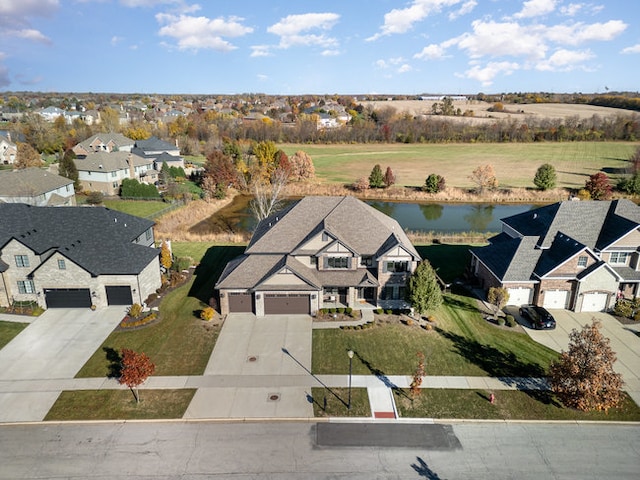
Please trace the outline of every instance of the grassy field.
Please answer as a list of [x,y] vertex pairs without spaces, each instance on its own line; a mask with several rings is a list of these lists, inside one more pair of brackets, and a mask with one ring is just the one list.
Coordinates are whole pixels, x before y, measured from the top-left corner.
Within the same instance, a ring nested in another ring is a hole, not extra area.
[[305,145],[289,144],[279,145],[289,156],[299,150],[307,152],[313,158],[317,179],[327,183],[350,183],[362,176],[368,177],[375,164],[380,164],[384,170],[389,165],[397,176],[397,185],[414,186],[421,185],[430,173],[436,173],[443,176],[449,186],[465,188],[474,186],[468,177],[477,166],[493,164],[500,187],[534,187],[532,180],[538,167],[544,163],[551,163],[558,173],[558,187],[573,188],[583,187],[588,176],[602,170],[615,179],[627,166],[627,160],[640,142],[558,142],[553,143],[520,143],[434,144],[401,144]]
[[4,347],[7,344],[25,328],[28,326],[28,323],[8,322],[4,321],[0,321],[0,349]]
[[196,391],[195,389],[166,390],[139,390],[140,404],[136,403],[132,393],[128,388],[123,390],[75,391],[66,391],[62,392],[44,419],[46,421],[101,420],[161,419],[171,419],[182,418]]
[[151,216],[171,206],[169,204],[161,201],[125,200],[105,200],[103,203],[107,208],[144,218]]

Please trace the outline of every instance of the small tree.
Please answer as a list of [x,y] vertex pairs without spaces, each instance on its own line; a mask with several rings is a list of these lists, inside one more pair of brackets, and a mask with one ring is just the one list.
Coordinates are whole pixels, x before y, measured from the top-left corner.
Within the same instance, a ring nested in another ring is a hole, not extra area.
[[358,191],[363,191],[369,189],[370,185],[369,184],[369,180],[365,177],[361,177],[355,181],[352,185],[353,190]]
[[384,187],[384,179],[381,167],[379,164],[376,164],[372,170],[369,178],[369,182],[370,188],[380,188]]
[[138,353],[130,349],[122,349],[122,358],[121,362],[122,368],[119,383],[125,385],[130,388],[138,404],[140,400],[137,387],[146,381],[146,379],[154,373],[155,369],[155,365],[145,353]]
[[86,202],[91,205],[99,205],[103,202],[104,198],[104,194],[102,192],[98,191],[92,191],[88,193],[87,197]]
[[425,366],[424,364],[425,356],[422,352],[418,352],[416,355],[418,359],[418,364],[411,383],[410,386],[410,390],[412,398],[414,398],[420,395],[421,391],[420,387],[423,381],[423,377],[425,376]]
[[608,176],[603,172],[597,172],[589,177],[585,184],[585,190],[589,192],[591,199],[596,200],[608,200],[612,194],[612,187]]
[[423,190],[429,193],[437,193],[444,190],[445,186],[445,178],[437,174],[432,173],[427,177],[425,181],[425,185],[423,186]]
[[497,319],[498,313],[501,309],[505,306],[509,299],[509,294],[507,289],[502,287],[490,287],[488,291],[487,298],[488,302],[495,307],[494,315],[494,319]]
[[537,188],[544,191],[555,187],[557,179],[557,175],[555,169],[552,165],[547,163],[539,167],[535,175],[533,182]]
[[488,164],[483,166],[479,166],[474,170],[469,178],[473,183],[477,185],[476,190],[478,193],[482,193],[488,190],[495,189],[498,185],[498,183],[493,166],[490,164]]
[[390,166],[388,166],[385,172],[383,180],[384,184],[387,188],[395,184],[396,180],[396,177],[392,170]]
[[160,258],[160,263],[163,268],[168,271],[171,267],[173,263],[171,250],[168,241],[164,240],[161,245]]
[[39,153],[30,145],[26,143],[17,142],[17,150],[16,159],[13,166],[17,169],[22,169],[32,167],[40,167],[42,164],[42,160]]
[[559,359],[551,364],[549,374],[552,391],[556,394],[565,406],[583,411],[598,410],[606,411],[617,406],[621,399],[621,390],[623,383],[622,376],[614,371],[613,366],[617,358],[610,346],[610,340],[602,335],[600,322],[595,317],[590,325],[585,325],[580,332],[574,328],[570,335],[568,351],[562,351]]
[[442,293],[434,270],[428,261],[424,260],[418,266],[409,279],[406,292],[407,296],[406,299],[415,309],[418,313],[422,314],[437,309],[442,303]]
[[73,150],[69,149],[64,154],[62,158],[59,163],[58,170],[58,174],[73,181],[75,191],[78,192],[81,190],[81,185],[79,181],[79,174],[77,168],[75,164],[75,160],[76,156]]
[[315,170],[313,162],[310,156],[305,151],[298,151],[288,159],[290,166],[290,173],[292,180],[298,181],[312,179],[315,175]]

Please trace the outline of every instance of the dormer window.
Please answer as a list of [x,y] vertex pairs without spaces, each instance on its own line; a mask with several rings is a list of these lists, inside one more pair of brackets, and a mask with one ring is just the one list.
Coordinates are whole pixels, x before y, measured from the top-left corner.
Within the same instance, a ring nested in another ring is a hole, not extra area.
[[329,268],[344,269],[349,268],[349,258],[347,257],[327,257],[327,268]]
[[408,270],[408,262],[406,261],[402,261],[400,262],[386,262],[386,270],[387,272],[396,273],[407,272]]
[[362,256],[360,261],[360,265],[366,267],[372,267],[373,265],[373,257],[371,256]]
[[612,252],[610,256],[610,263],[613,264],[625,264],[627,263],[628,255],[630,255],[626,252]]
[[584,268],[587,266],[588,258],[587,256],[579,256],[578,259],[577,266],[580,268]]

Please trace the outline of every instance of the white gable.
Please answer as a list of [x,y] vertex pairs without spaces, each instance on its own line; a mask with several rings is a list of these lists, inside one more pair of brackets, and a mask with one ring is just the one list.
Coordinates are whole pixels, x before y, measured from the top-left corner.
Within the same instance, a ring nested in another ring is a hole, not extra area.
[[285,267],[261,283],[261,285],[267,285],[271,286],[280,285],[292,286],[296,285],[300,285],[304,286],[309,284],[303,280],[296,274],[288,268]]

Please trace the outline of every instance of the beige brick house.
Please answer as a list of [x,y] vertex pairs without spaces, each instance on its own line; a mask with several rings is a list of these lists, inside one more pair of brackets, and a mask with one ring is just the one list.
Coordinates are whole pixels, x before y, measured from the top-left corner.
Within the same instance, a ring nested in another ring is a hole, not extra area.
[[518,305],[531,303],[548,308],[569,309],[578,312],[607,310],[614,305],[617,297],[635,298],[640,295],[640,207],[628,200],[609,201],[572,201],[560,202],[503,219],[503,232],[491,239],[489,246],[471,249],[471,272],[486,291],[491,287],[505,287],[509,293],[509,304]]
[[310,197],[304,198],[259,223],[244,254],[228,263],[216,285],[219,295],[221,313],[252,312],[259,316],[271,314],[314,314],[319,308],[328,307],[372,308],[379,306],[386,308],[407,308],[404,298],[404,290],[408,277],[415,269],[421,258],[396,221],[354,197]]

